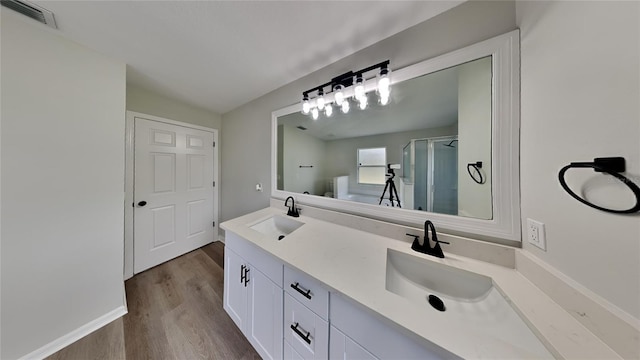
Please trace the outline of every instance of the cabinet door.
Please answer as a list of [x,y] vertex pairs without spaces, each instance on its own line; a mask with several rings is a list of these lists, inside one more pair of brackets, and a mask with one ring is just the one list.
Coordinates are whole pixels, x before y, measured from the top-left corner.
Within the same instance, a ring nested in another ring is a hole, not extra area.
[[330,332],[329,359],[334,360],[376,360],[378,359],[350,338],[332,326],[331,327]]
[[225,277],[224,282],[224,309],[242,332],[246,329],[247,309],[247,285],[243,279],[245,275],[247,265],[241,257],[228,248],[225,248],[225,254],[224,273]]
[[266,276],[254,267],[252,267],[249,273],[248,294],[248,311],[247,328],[245,335],[253,346],[263,359],[282,359],[283,355],[283,290]]

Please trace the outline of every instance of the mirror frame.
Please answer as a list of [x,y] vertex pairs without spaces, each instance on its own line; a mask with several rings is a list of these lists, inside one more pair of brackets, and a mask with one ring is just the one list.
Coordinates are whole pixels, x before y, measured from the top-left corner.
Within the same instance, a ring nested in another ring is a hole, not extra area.
[[[420,228],[428,218],[446,233],[475,237],[491,241],[502,240],[521,242],[519,161],[520,85],[519,29],[510,32],[440,56],[433,58],[393,71],[391,82],[393,84],[435,72],[464,63],[492,55],[492,125],[491,129],[492,165],[492,205],[493,219],[487,220],[398,208],[385,207],[313,195],[294,193],[277,189],[277,135],[278,117],[300,111],[299,103],[272,112],[271,183],[271,197],[284,200],[287,196],[294,196],[297,203]],[[366,81],[364,89],[368,92],[375,90],[375,78]],[[348,87],[345,96],[353,96],[353,89]]]

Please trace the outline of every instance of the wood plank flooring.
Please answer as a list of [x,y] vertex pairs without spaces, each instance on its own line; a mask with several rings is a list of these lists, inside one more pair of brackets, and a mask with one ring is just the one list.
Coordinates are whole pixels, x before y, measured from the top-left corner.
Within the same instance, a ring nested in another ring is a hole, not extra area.
[[128,306],[128,314],[51,356],[48,360],[123,359],[133,360],[144,359],[261,359],[223,309],[223,279],[224,245],[218,241],[134,276],[125,283]]

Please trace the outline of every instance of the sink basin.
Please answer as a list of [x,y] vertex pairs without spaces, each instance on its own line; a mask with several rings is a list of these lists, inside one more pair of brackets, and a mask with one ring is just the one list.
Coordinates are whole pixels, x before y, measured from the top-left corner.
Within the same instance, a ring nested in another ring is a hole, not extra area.
[[303,223],[281,215],[276,215],[260,221],[248,226],[252,229],[264,235],[266,235],[275,239],[280,240],[285,236],[288,235],[303,225]]
[[387,248],[386,289],[406,298],[413,298],[418,297],[422,300],[430,294],[461,301],[474,301],[485,298],[488,293],[493,287],[491,278],[423,259],[415,256]]
[[387,249],[385,289],[427,310],[446,318],[448,322],[460,324],[466,328],[475,328],[478,333],[498,339],[512,347],[516,347],[531,354],[531,358],[544,359],[553,357],[495,286],[490,277],[463,270],[392,249]]

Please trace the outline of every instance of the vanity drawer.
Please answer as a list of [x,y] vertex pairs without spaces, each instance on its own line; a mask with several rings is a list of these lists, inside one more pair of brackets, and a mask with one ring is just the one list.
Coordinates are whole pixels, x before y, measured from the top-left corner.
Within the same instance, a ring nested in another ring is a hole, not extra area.
[[288,294],[285,294],[285,342],[292,346],[294,351],[305,359],[328,359],[329,335],[329,328],[328,323]]
[[328,319],[329,291],[320,282],[297,270],[284,266],[284,288],[286,292],[324,319]]
[[287,341],[284,341],[284,360],[304,360],[304,358],[295,351]]

